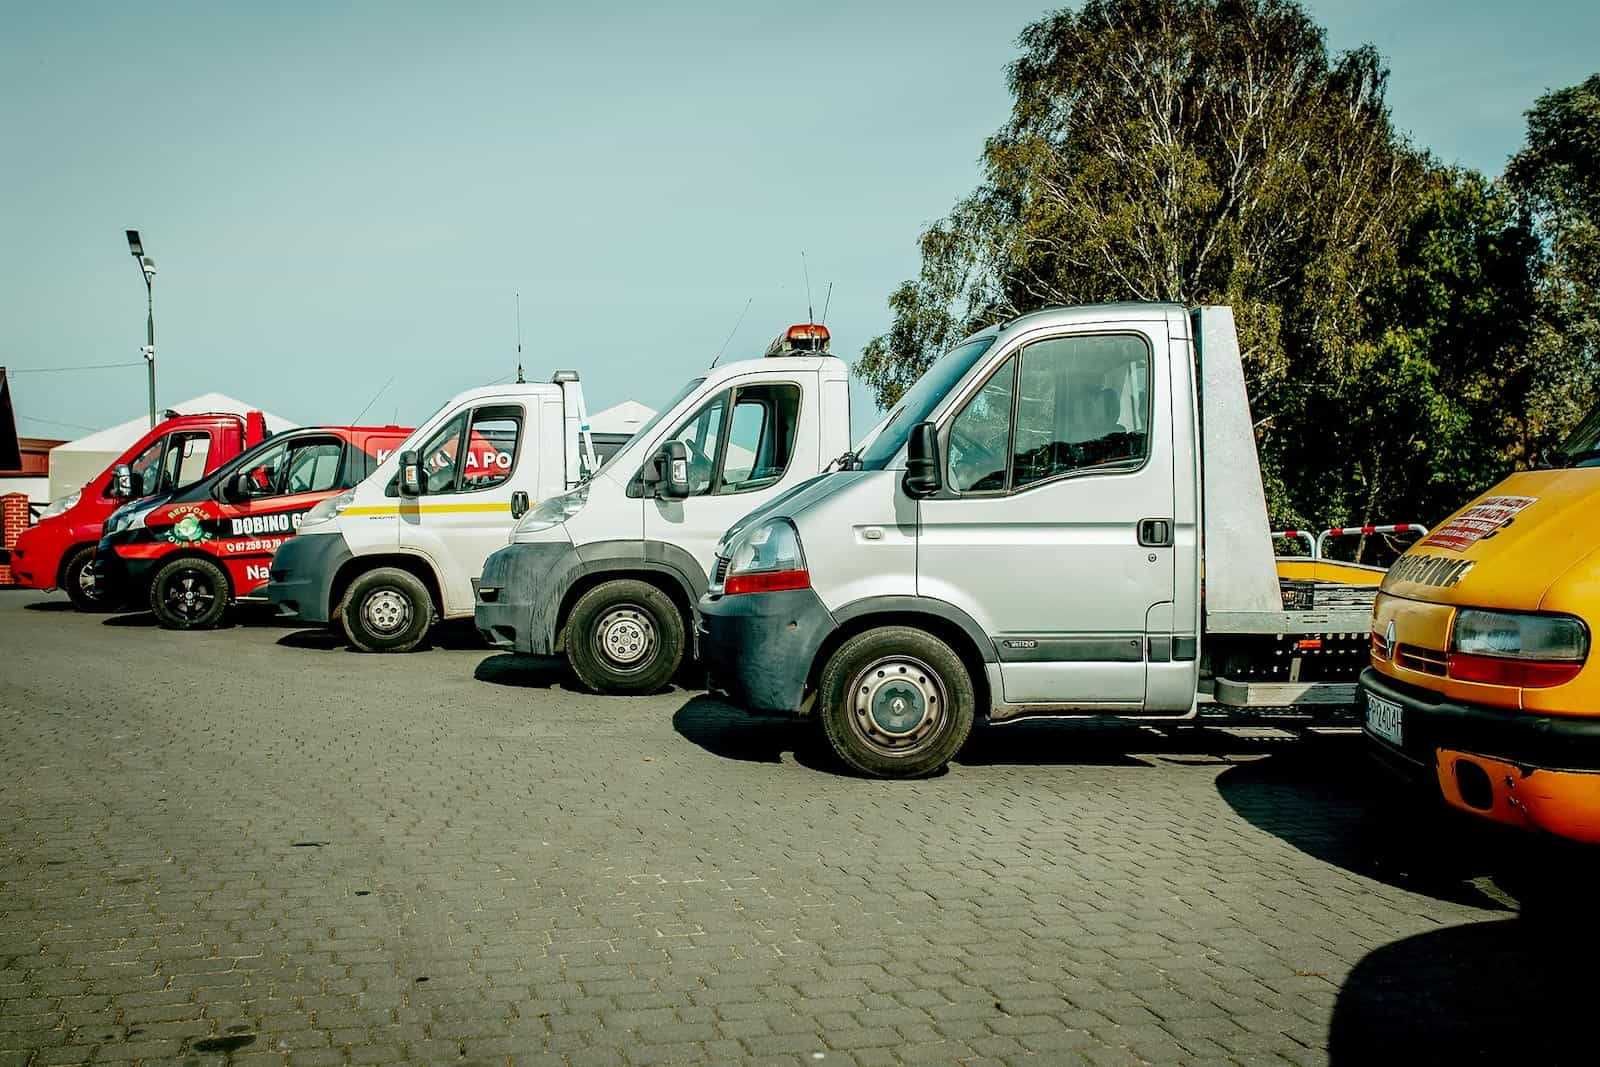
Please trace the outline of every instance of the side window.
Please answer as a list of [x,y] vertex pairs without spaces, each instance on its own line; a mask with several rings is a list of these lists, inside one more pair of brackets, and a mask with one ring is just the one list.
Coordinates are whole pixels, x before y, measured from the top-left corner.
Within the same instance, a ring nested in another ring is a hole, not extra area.
[[1011,429],[1016,359],[1014,354],[1006,360],[952,421],[948,439],[950,487],[959,492],[988,492],[1005,490]]
[[792,458],[801,399],[800,387],[787,383],[766,383],[737,390],[715,493],[722,495],[756,490],[773,484],[782,479]]
[[1111,335],[1060,338],[1034,343],[1023,350],[1019,379],[1012,485],[1015,489],[1086,468],[1142,462],[1148,456],[1148,430],[1150,351],[1144,340],[1136,336]]
[[136,497],[152,494],[158,491],[160,468],[165,438],[158,438],[129,462],[129,466],[134,478],[133,489]]
[[508,481],[515,466],[522,423],[522,409],[516,406],[480,407],[473,414],[468,436],[468,446],[459,484],[459,491],[473,491],[491,488]]
[[332,491],[337,485],[343,450],[341,443],[335,440],[311,440],[295,444],[289,456],[287,477],[282,492],[288,494]]
[[287,441],[268,448],[254,456],[239,472],[247,476],[251,497],[256,498],[274,495],[282,481],[282,477],[288,456],[289,446]]
[[704,405],[667,439],[681,441],[688,447],[691,495],[705,495],[710,489],[716,465],[715,460],[728,402],[728,394],[723,392]]
[[[176,487],[185,487],[199,480],[205,474],[211,443],[211,435],[207,433],[186,434],[177,439],[177,444],[173,451],[177,454],[176,465]],[[174,461],[169,458],[169,466]]]
[[448,492],[455,487],[456,466],[466,415],[463,411],[450,419],[431,436],[419,451],[426,493],[433,494]]

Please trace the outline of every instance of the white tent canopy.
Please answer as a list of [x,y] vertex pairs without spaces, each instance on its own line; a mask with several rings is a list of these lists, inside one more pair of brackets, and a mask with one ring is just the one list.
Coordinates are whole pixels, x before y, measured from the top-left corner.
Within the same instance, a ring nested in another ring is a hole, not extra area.
[[[58,446],[49,452],[50,499],[58,499],[77,490],[109,466],[150,430],[147,414]],[[180,414],[230,413],[243,415],[257,408],[221,393],[208,393],[169,407]],[[270,413],[264,413],[267,429],[274,433],[294,428],[296,424]]]
[[643,404],[632,400],[627,400],[589,416],[589,427],[592,433],[615,433],[632,435],[646,422],[656,414],[654,410]]

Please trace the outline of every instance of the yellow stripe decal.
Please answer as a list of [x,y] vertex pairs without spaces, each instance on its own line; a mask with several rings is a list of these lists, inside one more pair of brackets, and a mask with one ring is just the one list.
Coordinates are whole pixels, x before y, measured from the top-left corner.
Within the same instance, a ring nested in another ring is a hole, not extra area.
[[347,507],[341,514],[355,516],[370,516],[399,515],[404,507],[405,513],[443,514],[504,513],[511,511],[509,501],[500,503],[457,503],[386,505],[364,505]]

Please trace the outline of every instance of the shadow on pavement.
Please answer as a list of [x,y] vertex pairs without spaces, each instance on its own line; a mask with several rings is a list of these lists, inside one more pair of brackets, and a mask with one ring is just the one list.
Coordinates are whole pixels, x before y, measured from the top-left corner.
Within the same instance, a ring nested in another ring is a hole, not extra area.
[[1358,962],[1339,992],[1329,1029],[1329,1060],[1336,1067],[1361,1067],[1376,1063],[1524,1063],[1557,1064],[1595,1062],[1590,983],[1578,976],[1590,974],[1596,943],[1587,907],[1563,923],[1538,923],[1509,919],[1463,925],[1417,935],[1377,949]]
[[1504,888],[1493,875],[1504,865],[1505,837],[1444,807],[1428,794],[1399,789],[1368,759],[1360,735],[1345,738],[1311,738],[1306,744],[1223,772],[1216,782],[1221,797],[1246,821],[1316,858],[1377,881],[1437,899],[1490,910],[1508,910]]
[[[276,640],[277,644],[284,647],[326,652],[339,651],[356,652],[348,644],[342,631],[337,625],[317,626],[294,620],[263,616],[258,619],[240,621],[268,623],[280,628],[287,625],[295,627]],[[463,651],[484,650],[485,645],[470,621],[453,620],[435,625],[422,645],[415,652],[425,652],[430,650]]]
[[1204,727],[1139,725],[1121,720],[1084,719],[1080,720],[1037,720],[995,725],[979,724],[955,762],[967,765],[1076,765],[1154,767],[1164,764],[1233,766],[1242,758],[1283,750],[1301,743],[1297,737],[1282,733],[1246,736]]
[[785,753],[793,754],[796,761],[809,768],[840,774],[846,773],[845,768],[836,761],[813,721],[780,717],[753,716],[711,695],[697,695],[678,709],[673,718],[674,729],[681,736],[714,755],[731,760],[778,764]]
[[525,656],[508,653],[492,655],[480,662],[474,671],[474,679],[508,687],[547,689],[558,686],[568,689],[564,661],[558,658]]
[[327,628],[304,628],[290,631],[277,639],[276,644],[283,647],[317,651],[333,651],[342,650],[347,647],[344,637],[339,631]]
[[75,610],[73,605],[70,601],[62,600],[42,600],[29,603],[23,605],[24,610],[44,612],[66,612]]
[[159,626],[158,621],[153,613],[148,611],[109,615],[102,620],[102,625],[113,627],[155,628]]

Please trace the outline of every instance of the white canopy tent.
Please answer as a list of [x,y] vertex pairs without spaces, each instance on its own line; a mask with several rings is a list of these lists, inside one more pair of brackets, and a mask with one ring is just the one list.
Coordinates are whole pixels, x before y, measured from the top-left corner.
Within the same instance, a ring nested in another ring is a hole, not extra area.
[[[55,447],[49,454],[49,482],[51,499],[58,499],[76,491],[110,465],[150,430],[148,416],[142,416]],[[208,393],[169,407],[180,414],[230,413],[244,415],[255,407],[220,393]],[[267,429],[274,433],[294,428],[296,424],[270,413],[264,413]]]
[[592,433],[611,433],[632,435],[646,422],[656,414],[654,410],[643,404],[632,400],[627,400],[589,416],[589,426]]

